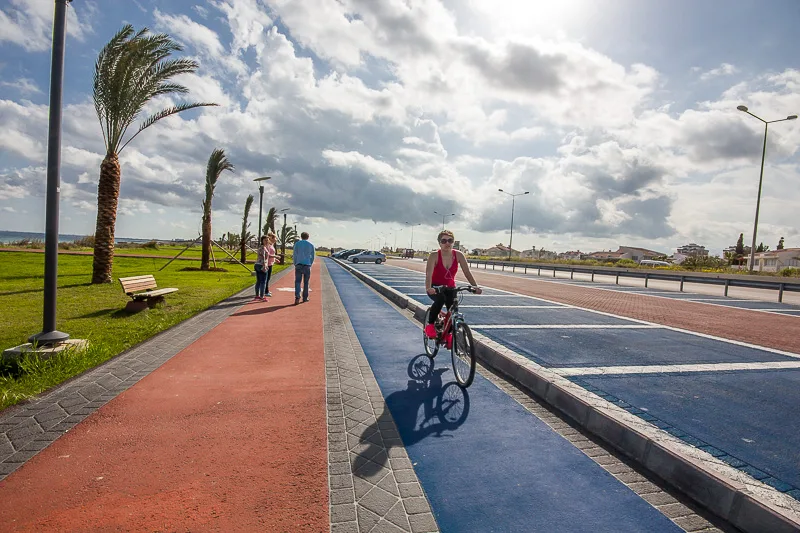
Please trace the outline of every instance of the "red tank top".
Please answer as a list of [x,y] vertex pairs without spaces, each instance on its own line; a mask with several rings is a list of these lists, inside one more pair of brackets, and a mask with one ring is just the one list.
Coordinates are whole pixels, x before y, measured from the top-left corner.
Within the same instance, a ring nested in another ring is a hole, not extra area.
[[438,258],[432,276],[432,285],[437,286],[443,285],[449,287],[456,287],[456,275],[458,271],[458,263],[455,250],[452,251],[453,255],[453,260],[449,270],[443,265],[441,249],[438,252]]

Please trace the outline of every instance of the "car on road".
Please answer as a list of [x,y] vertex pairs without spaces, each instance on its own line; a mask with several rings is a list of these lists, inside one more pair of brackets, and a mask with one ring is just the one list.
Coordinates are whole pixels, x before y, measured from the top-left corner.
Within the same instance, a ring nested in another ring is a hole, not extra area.
[[671,266],[670,262],[655,260],[641,260],[639,263],[640,266],[649,266],[653,267],[662,266]]
[[386,261],[386,257],[383,253],[376,251],[365,251],[351,256],[347,259],[354,263],[360,263],[373,262],[379,264]]

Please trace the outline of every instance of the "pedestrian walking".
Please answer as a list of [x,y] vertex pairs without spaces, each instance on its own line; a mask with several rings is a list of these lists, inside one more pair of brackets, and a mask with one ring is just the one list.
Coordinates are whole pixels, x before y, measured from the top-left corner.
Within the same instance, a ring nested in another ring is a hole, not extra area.
[[261,238],[261,242],[258,249],[258,255],[254,267],[256,275],[255,294],[254,301],[266,301],[265,293],[267,274],[268,239],[266,235]]
[[276,259],[276,251],[275,246],[277,239],[275,234],[271,231],[267,234],[266,267],[265,296],[268,298],[273,296],[269,290],[269,283],[270,281],[274,263]]
[[309,298],[309,283],[311,270],[315,257],[315,248],[313,244],[308,241],[310,235],[306,232],[301,232],[301,240],[295,243],[293,249],[293,263],[295,267],[295,305],[300,304],[301,292],[301,280],[303,283],[303,289],[302,294],[303,302],[307,302]]

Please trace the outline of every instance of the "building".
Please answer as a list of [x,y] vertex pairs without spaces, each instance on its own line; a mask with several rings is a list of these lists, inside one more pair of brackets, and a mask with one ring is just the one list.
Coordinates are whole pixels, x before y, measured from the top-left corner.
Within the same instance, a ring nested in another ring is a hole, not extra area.
[[507,247],[502,244],[498,244],[485,250],[483,255],[486,255],[492,257],[509,257],[509,255],[512,257],[519,256],[520,252],[511,248]]
[[622,253],[618,252],[613,252],[609,251],[603,251],[593,252],[585,255],[583,259],[588,259],[600,261],[617,261],[624,258]]
[[709,254],[708,250],[702,245],[698,245],[694,243],[690,243],[690,244],[682,246],[677,249],[677,253],[686,256],[707,257]]
[[530,248],[532,249],[527,250],[523,250],[520,254],[520,258],[525,259],[538,259],[538,253],[535,247]]
[[617,252],[621,254],[620,259],[630,259],[639,263],[642,260],[650,260],[665,257],[667,254],[642,248],[625,246],[620,246]]
[[586,254],[583,253],[579,250],[575,251],[569,251],[558,254],[558,259],[571,260],[578,260],[583,259]]
[[[787,248],[780,250],[776,250],[758,253],[754,254],[755,262],[755,266],[754,271],[765,272],[779,272],[786,268],[800,268],[800,248]],[[747,267],[750,268],[750,257],[748,254],[747,259]]]

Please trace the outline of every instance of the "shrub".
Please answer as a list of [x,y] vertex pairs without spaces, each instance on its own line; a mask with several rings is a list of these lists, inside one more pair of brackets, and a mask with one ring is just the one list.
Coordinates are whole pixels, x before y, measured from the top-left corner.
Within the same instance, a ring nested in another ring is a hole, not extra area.
[[159,247],[158,242],[154,240],[145,243],[141,245],[141,248],[156,249],[160,248]]
[[620,259],[620,260],[616,262],[615,266],[622,268],[636,268],[640,265],[634,261],[630,259]]
[[791,268],[786,268],[780,271],[780,275],[784,277],[800,277],[800,268],[799,268],[789,267]]

